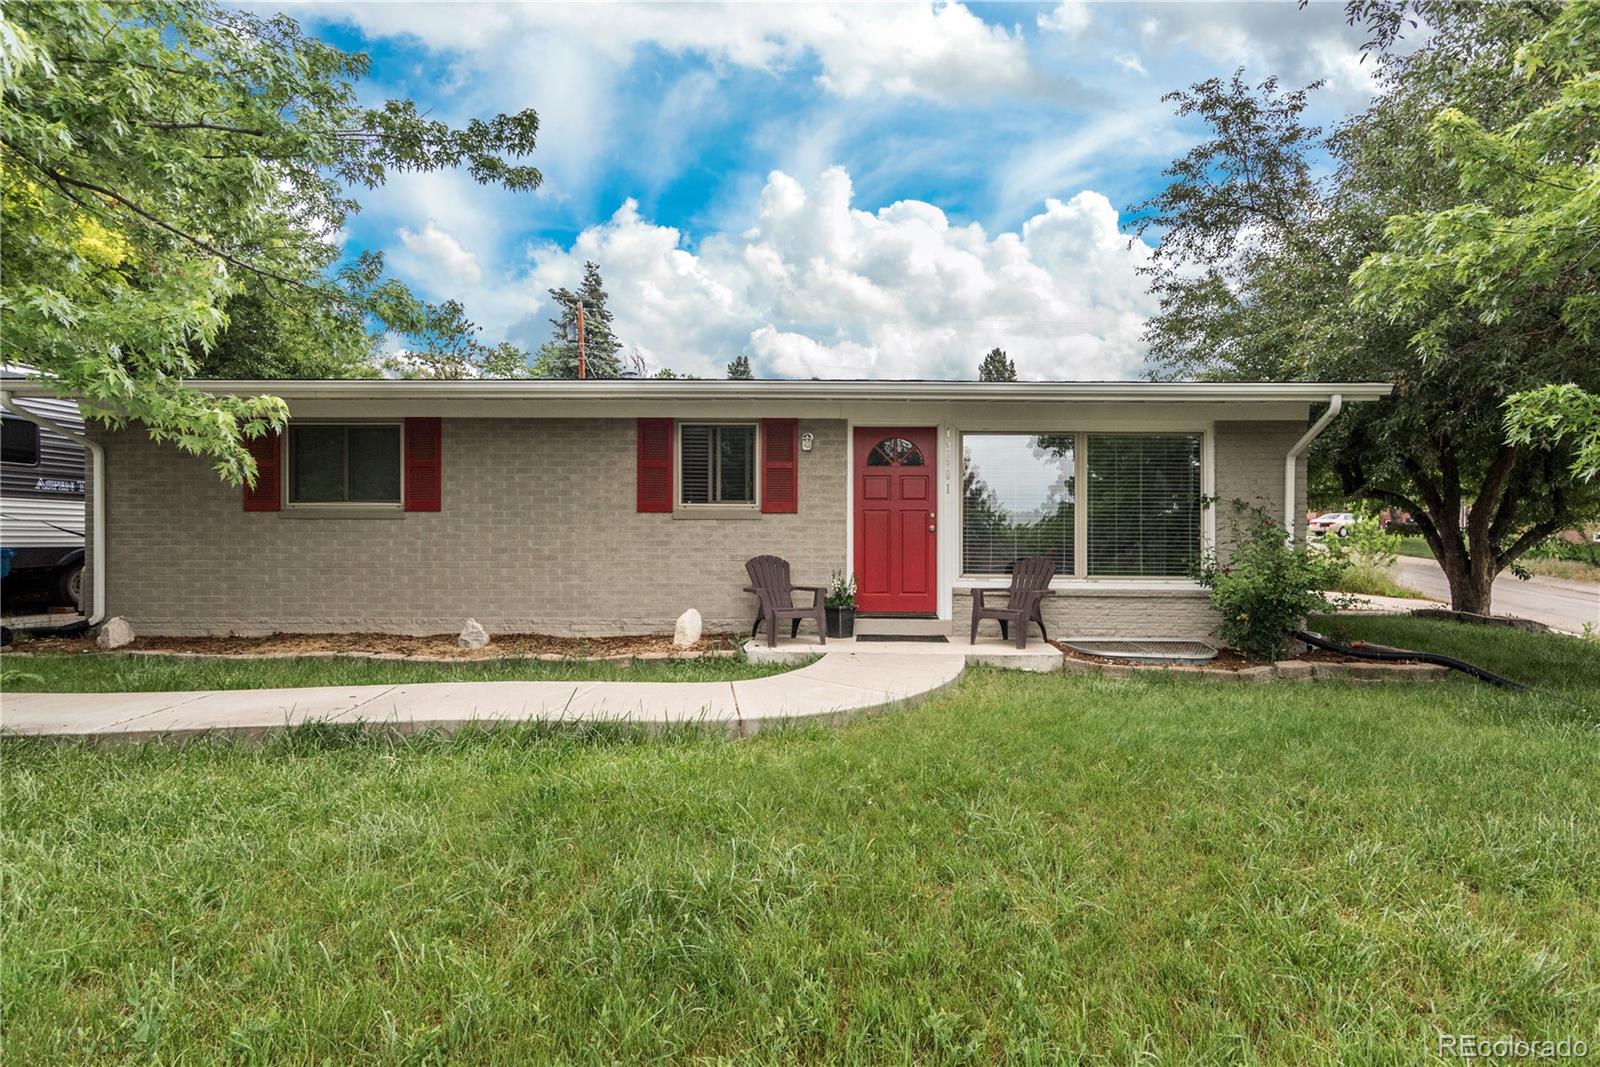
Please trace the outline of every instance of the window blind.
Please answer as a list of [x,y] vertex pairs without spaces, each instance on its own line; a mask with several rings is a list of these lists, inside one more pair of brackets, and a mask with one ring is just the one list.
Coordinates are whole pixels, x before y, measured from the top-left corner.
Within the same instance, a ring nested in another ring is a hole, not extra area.
[[1201,521],[1200,439],[1198,435],[1091,435],[1088,439],[1087,472],[1088,572],[1089,576],[1169,577],[1185,575],[1199,554]]
[[681,482],[682,502],[686,505],[724,503],[755,503],[755,427],[748,425],[706,425],[684,424],[680,430]]

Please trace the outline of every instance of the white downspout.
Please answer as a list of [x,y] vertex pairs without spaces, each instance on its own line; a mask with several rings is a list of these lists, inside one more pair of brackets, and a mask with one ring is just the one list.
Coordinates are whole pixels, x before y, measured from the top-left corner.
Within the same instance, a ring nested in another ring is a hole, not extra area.
[[1296,470],[1298,458],[1342,410],[1342,394],[1336,393],[1330,396],[1328,409],[1299,439],[1288,451],[1285,462],[1284,484],[1285,488],[1284,523],[1288,541],[1293,544],[1297,518],[1296,495]]
[[102,621],[105,613],[105,455],[103,445],[78,432],[67,428],[44,416],[17,406],[10,391],[0,390],[0,408],[18,417],[76,442],[89,451],[92,462],[91,502],[92,518],[92,599],[90,607],[86,612],[87,624],[93,626]]

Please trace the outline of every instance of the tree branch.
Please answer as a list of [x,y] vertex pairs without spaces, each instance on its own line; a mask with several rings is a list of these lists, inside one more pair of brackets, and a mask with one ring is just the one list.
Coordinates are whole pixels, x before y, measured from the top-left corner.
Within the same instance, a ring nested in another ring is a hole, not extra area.
[[[60,187],[75,187],[110,199],[147,223],[172,234],[201,250],[243,270],[319,295],[327,295],[325,291],[301,281],[249,263],[204,240],[152,214],[113,190],[63,173],[30,158],[8,139],[0,135],[0,143],[29,165],[40,171]],[[82,206],[83,201],[68,194],[67,198]]]
[[1502,444],[1494,455],[1481,483],[1479,491],[1469,511],[1468,520],[1469,533],[1475,546],[1480,545],[1491,552],[1495,551],[1488,543],[1490,531],[1494,525],[1491,519],[1499,506],[1510,474],[1520,453],[1517,445]]
[[150,128],[169,131],[199,129],[262,137],[267,136],[267,131],[262,129],[239,128],[227,125],[202,121],[194,122],[161,122],[149,121],[144,124]]

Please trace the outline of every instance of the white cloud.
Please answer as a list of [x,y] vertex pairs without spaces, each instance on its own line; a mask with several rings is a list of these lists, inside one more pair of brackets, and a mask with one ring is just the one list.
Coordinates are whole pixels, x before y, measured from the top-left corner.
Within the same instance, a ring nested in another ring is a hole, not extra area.
[[1007,349],[1026,378],[1129,378],[1143,366],[1142,326],[1154,306],[1136,269],[1148,259],[1149,247],[1118,232],[1118,214],[1103,195],[1084,191],[1065,201],[1052,198],[1017,231],[989,235],[977,224],[955,225],[933,204],[908,199],[871,212],[853,208],[850,176],[834,167],[809,186],[780,171],[770,174],[751,226],[741,232],[712,234],[691,251],[679,230],[644,219],[631,199],[602,224],[584,229],[570,247],[543,245],[533,251],[533,268],[519,284],[526,300],[524,324],[542,338],[546,288],[574,284],[585,260],[596,260],[603,270],[620,339],[639,347],[653,366],[717,377],[732,357],[747,353],[766,377],[971,378],[983,353],[996,345]]
[[928,4],[383,4],[349,3],[312,7],[316,17],[350,24],[373,36],[414,38],[433,48],[480,53],[513,53],[525,64],[534,52],[546,63],[560,51],[531,48],[530,34],[555,34],[569,46],[576,42],[623,67],[648,45],[676,54],[696,54],[714,62],[777,73],[809,59],[818,64],[817,84],[846,99],[880,93],[956,100],[998,91],[1036,91],[1045,84],[1031,68],[1022,34],[985,22],[961,3]]
[[441,272],[450,280],[476,283],[480,281],[483,273],[477,256],[463,247],[457,239],[430,219],[419,234],[402,227],[396,233],[404,249],[420,262],[420,269],[436,273]]
[[1041,29],[1076,36],[1088,28],[1094,19],[1088,4],[1077,0],[1064,0],[1053,9],[1037,16],[1037,24]]

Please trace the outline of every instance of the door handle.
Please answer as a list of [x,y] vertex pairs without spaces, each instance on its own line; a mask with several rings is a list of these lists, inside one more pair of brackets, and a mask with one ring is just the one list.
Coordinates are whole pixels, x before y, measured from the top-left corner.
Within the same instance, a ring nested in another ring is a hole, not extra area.
[[934,532],[935,530],[935,526],[931,524],[930,524],[928,528],[929,532]]

